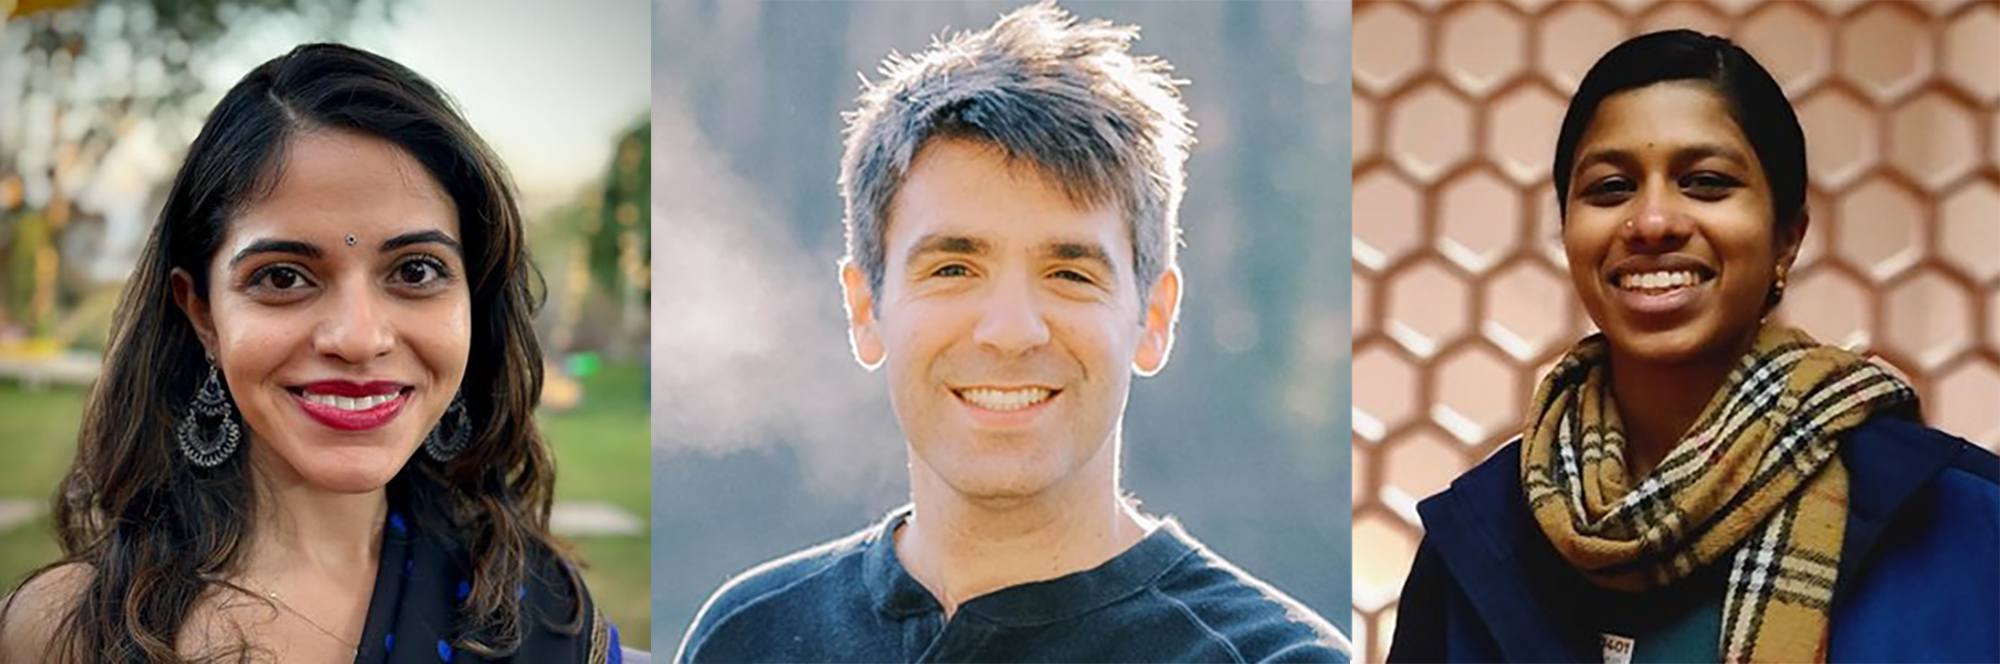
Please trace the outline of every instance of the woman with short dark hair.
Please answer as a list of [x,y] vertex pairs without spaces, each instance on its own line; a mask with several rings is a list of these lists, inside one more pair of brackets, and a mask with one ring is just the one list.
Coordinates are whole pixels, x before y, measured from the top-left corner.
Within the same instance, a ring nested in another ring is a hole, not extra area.
[[1866,359],[1769,320],[1808,229],[1804,132],[1778,84],[1746,51],[1722,38],[1678,30],[1638,36],[1612,49],[1584,76],[1561,127],[1553,168],[1566,256],[1576,294],[1600,331],[1578,342],[1541,381],[1519,438],[1418,508],[1427,532],[1403,592],[1390,661],[1996,661],[2000,654],[2000,462],[1992,454],[1918,422],[1917,396],[1902,379]]

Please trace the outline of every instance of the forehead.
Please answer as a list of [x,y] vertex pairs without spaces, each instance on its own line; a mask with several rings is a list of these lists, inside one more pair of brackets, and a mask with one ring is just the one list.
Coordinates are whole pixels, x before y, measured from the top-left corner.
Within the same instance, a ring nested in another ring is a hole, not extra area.
[[909,173],[891,203],[885,242],[893,261],[900,249],[925,236],[943,234],[980,238],[997,245],[1037,245],[1051,241],[1095,241],[1122,264],[1132,253],[1131,241],[1121,210],[1115,204],[1080,205],[1044,173],[1025,160],[1010,159],[999,147],[963,140],[947,139],[929,142],[912,161]]
[[1605,98],[1596,111],[1577,149],[1578,160],[1594,151],[1617,150],[1636,153],[1671,152],[1677,148],[1699,145],[1717,145],[1730,148],[1754,159],[1754,154],[1741,128],[1731,114],[1726,100],[1711,87],[1696,81],[1669,81],[1623,91]]
[[439,184],[415,158],[396,144],[372,135],[345,130],[320,129],[291,138],[270,176],[275,178],[261,196],[249,202],[230,222],[224,245],[234,245],[260,238],[279,236],[296,239],[339,238],[349,234],[377,239],[414,231],[439,230],[456,239],[460,235],[455,206]]

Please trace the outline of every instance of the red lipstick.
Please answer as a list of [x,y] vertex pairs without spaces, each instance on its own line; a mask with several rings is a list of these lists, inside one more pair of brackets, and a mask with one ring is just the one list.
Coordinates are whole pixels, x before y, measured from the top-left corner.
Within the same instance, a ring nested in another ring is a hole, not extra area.
[[294,402],[309,417],[330,428],[343,431],[360,431],[374,429],[385,425],[396,417],[407,402],[411,389],[405,384],[389,381],[360,382],[333,380],[315,382],[292,388],[289,392]]

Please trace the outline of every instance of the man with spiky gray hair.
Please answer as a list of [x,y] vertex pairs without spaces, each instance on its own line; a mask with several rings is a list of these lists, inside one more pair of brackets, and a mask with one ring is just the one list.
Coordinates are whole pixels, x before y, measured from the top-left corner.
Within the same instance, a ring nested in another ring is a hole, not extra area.
[[1014,10],[985,30],[958,34],[916,55],[886,61],[882,80],[865,87],[849,120],[840,183],[846,206],[847,255],[839,265],[853,352],[864,368],[884,371],[908,450],[912,504],[854,535],[770,562],[734,578],[710,598],[681,642],[677,662],[836,661],[1346,661],[1348,644],[1325,619],[1205,549],[1172,520],[1146,515],[1122,495],[1118,475],[1122,419],[1132,375],[1151,376],[1167,364],[1181,292],[1177,219],[1192,128],[1167,62],[1127,52],[1138,31],[1100,21],[1079,22],[1047,2]]

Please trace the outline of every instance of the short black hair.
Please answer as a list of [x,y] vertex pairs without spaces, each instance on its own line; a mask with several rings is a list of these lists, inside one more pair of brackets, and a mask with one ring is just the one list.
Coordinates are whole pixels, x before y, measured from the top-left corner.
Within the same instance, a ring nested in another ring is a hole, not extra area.
[[1603,55],[1585,75],[1571,101],[1560,129],[1552,171],[1559,211],[1566,217],[1566,202],[1576,149],[1602,101],[1618,93],[1671,81],[1694,81],[1707,85],[1722,98],[1731,118],[1744,133],[1769,182],[1775,225],[1783,226],[1795,222],[1804,210],[1808,176],[1804,134],[1793,108],[1773,76],[1746,51],[1728,39],[1683,29],[1649,33],[1627,40]]

